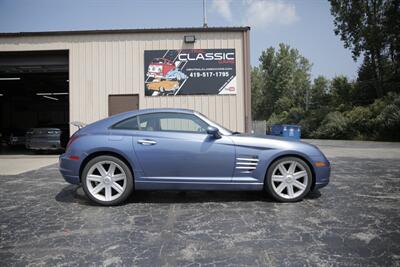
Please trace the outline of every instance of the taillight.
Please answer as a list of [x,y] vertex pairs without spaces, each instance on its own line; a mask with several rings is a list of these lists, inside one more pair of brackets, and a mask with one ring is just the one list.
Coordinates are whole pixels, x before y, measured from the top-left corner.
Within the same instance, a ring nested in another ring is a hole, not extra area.
[[73,135],[69,140],[66,147],[66,150],[68,150],[71,144],[79,138],[79,136],[77,135]]

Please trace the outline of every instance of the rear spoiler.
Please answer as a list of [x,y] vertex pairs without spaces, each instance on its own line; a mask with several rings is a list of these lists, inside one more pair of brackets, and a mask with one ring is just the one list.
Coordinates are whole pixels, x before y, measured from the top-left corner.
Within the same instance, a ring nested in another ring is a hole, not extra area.
[[80,129],[86,126],[86,124],[82,122],[76,121],[74,121],[70,123],[71,125],[75,126],[79,129]]

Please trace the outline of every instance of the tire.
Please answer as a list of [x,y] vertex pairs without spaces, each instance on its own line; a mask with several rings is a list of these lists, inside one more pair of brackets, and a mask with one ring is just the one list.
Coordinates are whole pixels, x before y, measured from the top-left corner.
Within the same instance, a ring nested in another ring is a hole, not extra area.
[[87,197],[98,204],[106,206],[118,205],[125,201],[131,194],[133,190],[133,176],[131,171],[125,162],[113,156],[103,155],[104,156],[99,156],[92,159],[87,163],[83,170],[81,179],[82,181],[82,186]]
[[311,169],[306,162],[299,158],[295,157],[284,157],[272,163],[267,172],[265,183],[265,187],[268,193],[276,200],[282,202],[296,202],[304,198],[309,192],[313,181]]

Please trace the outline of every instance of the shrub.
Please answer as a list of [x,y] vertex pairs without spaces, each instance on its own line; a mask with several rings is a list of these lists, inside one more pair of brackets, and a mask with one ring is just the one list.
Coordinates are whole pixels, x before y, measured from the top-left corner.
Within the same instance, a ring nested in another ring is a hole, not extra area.
[[349,138],[348,123],[348,119],[340,112],[336,111],[328,114],[322,122],[322,123],[315,132],[311,135],[313,138],[332,139],[345,139]]
[[374,139],[376,130],[374,120],[375,117],[369,106],[367,107],[358,106],[349,111],[344,114],[348,121],[348,125],[347,125],[349,137],[353,139],[358,139],[362,140],[367,139]]
[[379,138],[385,140],[389,140],[400,141],[400,95],[393,94],[389,94],[385,99],[386,104],[379,114],[375,120],[377,127],[379,127]]

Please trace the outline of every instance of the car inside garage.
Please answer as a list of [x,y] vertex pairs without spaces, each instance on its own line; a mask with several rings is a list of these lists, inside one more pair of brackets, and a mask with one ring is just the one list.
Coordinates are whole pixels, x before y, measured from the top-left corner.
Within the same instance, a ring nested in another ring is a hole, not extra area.
[[47,152],[56,153],[61,151],[65,146],[69,136],[69,72],[68,51],[60,51],[4,52],[0,52],[0,137],[1,145],[0,154]]

